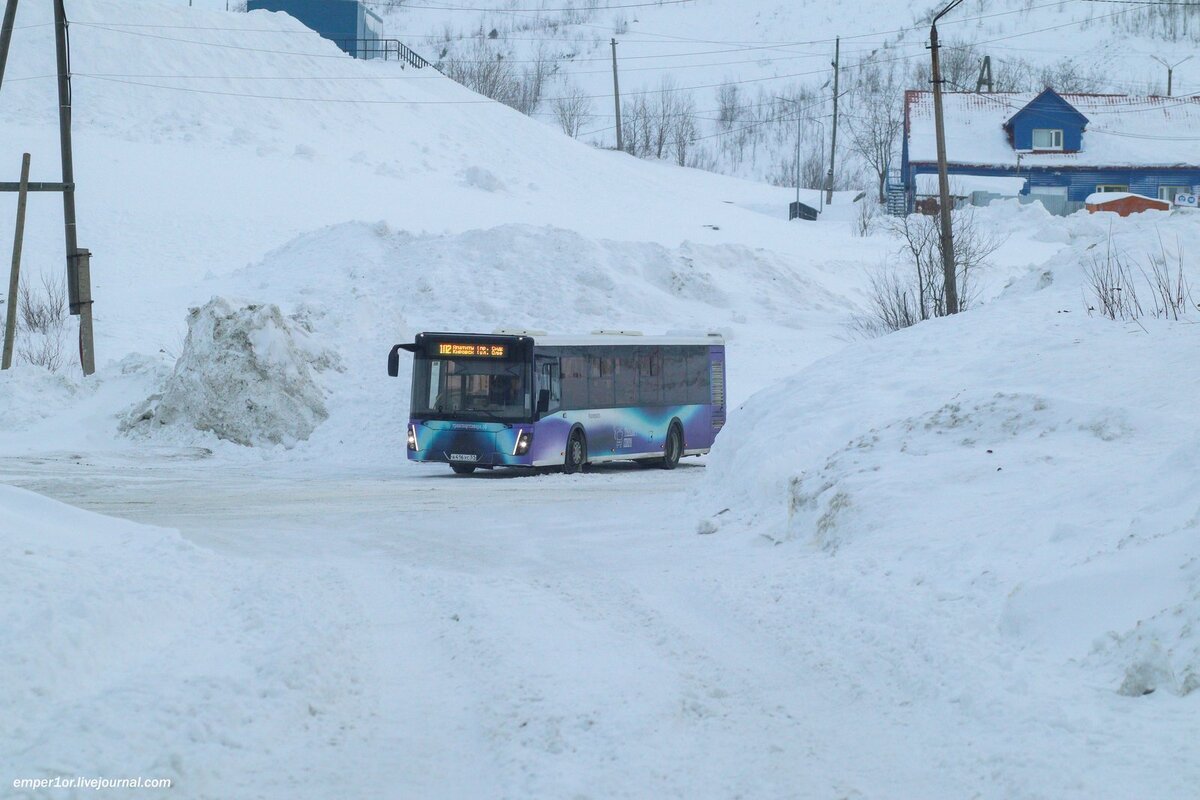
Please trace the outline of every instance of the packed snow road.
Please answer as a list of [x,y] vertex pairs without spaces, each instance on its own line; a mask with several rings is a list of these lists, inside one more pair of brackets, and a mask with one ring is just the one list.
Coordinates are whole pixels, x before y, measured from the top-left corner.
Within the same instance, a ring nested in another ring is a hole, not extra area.
[[[12,549],[13,597],[45,610],[52,646],[17,657],[14,682],[28,701],[0,725],[0,773],[70,771],[172,777],[171,798],[488,797],[1019,798],[1104,796],[1105,781],[1123,789],[1154,782],[1157,797],[1190,797],[1188,761],[1187,744],[1168,752],[1144,732],[1150,724],[1184,732],[1192,725],[1191,707],[1157,693],[1137,705],[1110,691],[1097,706],[1079,706],[1071,699],[1096,692],[1059,670],[1036,682],[1021,665],[1034,656],[997,648],[994,615],[944,591],[897,590],[905,559],[870,552],[830,555],[771,544],[766,538],[697,534],[694,493],[708,469],[691,459],[672,472],[616,464],[577,476],[488,474],[466,478],[401,464],[340,469],[311,462],[232,464],[198,451],[164,450],[137,454],[63,454],[0,459],[0,480],[93,511],[177,530],[195,546],[155,542],[153,528],[133,528],[96,550],[57,557],[54,542],[27,537]],[[1102,769],[1063,769],[1062,764],[1098,764]]]
[[[0,480],[92,511],[179,530],[186,539],[243,563],[269,566],[272,576],[238,588],[293,639],[315,629],[337,628],[338,646],[302,666],[348,688],[313,692],[314,731],[289,729],[286,720],[257,719],[252,709],[204,722],[207,733],[230,743],[190,769],[215,772],[200,784],[184,781],[182,796],[201,797],[234,787],[263,796],[511,797],[588,796],[781,796],[804,784],[816,761],[842,759],[838,750],[852,746],[852,730],[830,731],[842,693],[834,686],[799,693],[791,643],[759,625],[758,575],[744,556],[703,546],[681,504],[705,469],[691,458],[673,472],[613,464],[580,476],[487,474],[464,478],[443,470],[410,468],[334,475],[316,468],[216,465],[197,451],[165,451],[151,457],[72,455],[0,460]],[[266,693],[276,680],[302,682],[283,675],[258,674]],[[284,777],[279,754],[303,766]],[[210,615],[217,625],[238,626],[236,615]],[[810,658],[820,649],[804,643]]]

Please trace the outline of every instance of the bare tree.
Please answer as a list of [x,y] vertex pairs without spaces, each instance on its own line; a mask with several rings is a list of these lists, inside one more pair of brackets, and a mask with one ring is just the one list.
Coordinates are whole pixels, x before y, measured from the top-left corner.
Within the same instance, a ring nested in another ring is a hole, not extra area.
[[820,188],[824,186],[827,172],[827,160],[823,143],[818,139],[812,139],[802,155],[800,169],[801,185],[810,188]]
[[876,178],[878,203],[885,203],[886,173],[891,163],[897,140],[903,125],[901,104],[902,92],[892,64],[885,70],[877,66],[860,71],[860,79],[857,87],[856,108],[849,118],[850,149],[860,157]]
[[[924,320],[947,315],[943,291],[940,227],[936,217],[920,214],[893,219],[892,230],[900,241],[899,262],[871,275],[867,312],[852,323],[852,328],[863,335],[875,335],[900,329]],[[954,259],[959,290],[959,311],[966,309],[975,299],[974,279],[976,272],[985,266],[989,257],[1006,241],[1005,237],[979,226],[972,207],[952,212]]]
[[526,114],[533,114],[540,104],[545,85],[557,70],[557,66],[541,47],[527,65],[519,71],[510,51],[485,39],[479,39],[465,56],[456,55],[443,61],[440,68],[447,76],[474,91]]
[[553,102],[553,109],[555,117],[565,133],[573,138],[578,138],[582,128],[591,118],[591,100],[587,94],[575,84],[569,84]]
[[720,86],[717,91],[718,114],[717,118],[718,126],[724,130],[729,130],[741,120],[744,110],[742,106],[740,87],[736,84],[727,83]]
[[683,97],[677,105],[676,113],[673,123],[673,149],[677,166],[686,166],[688,162],[688,154],[697,134],[697,127],[694,98],[689,94]]

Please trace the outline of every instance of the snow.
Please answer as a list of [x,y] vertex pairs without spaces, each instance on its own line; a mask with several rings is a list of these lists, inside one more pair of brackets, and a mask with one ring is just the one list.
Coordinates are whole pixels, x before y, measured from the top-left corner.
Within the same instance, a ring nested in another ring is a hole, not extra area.
[[1150,199],[1143,196],[1127,192],[1096,192],[1089,195],[1084,202],[1087,204],[1097,204],[1117,201],[1133,197],[1138,197],[1144,199]]
[[[0,623],[12,652],[0,668],[0,780],[59,775],[171,777],[170,797],[1129,797],[1190,798],[1200,780],[1196,705],[1200,616],[1193,325],[1146,319],[1130,325],[1088,316],[1087,269],[1107,252],[1176,265],[1200,249],[1195,217],[1061,218],[1009,199],[976,211],[977,224],[1009,237],[977,279],[979,307],[873,341],[854,341],[847,324],[863,307],[869,270],[899,263],[900,243],[879,220],[868,236],[856,236],[854,193],[839,193],[817,223],[786,222],[794,191],[594,150],[430,74],[347,59],[282,15],[225,14],[213,3],[139,3],[134,30],[127,2],[72,2],[81,243],[94,251],[98,372],[88,379],[21,366],[0,376],[0,553],[14,568],[0,574]],[[731,413],[712,455],[669,472],[609,464],[582,475],[460,477],[403,460],[408,378],[385,375],[387,350],[424,329],[719,331],[727,340]],[[53,178],[57,147],[47,9],[23,3],[0,107],[0,163],[31,150],[37,179]],[[29,276],[59,274],[62,242],[57,198],[32,197],[25,248]],[[758,36],[808,11],[756,8],[730,22],[727,36]],[[715,6],[679,36],[718,36]],[[652,7],[630,25],[667,24],[669,7]],[[813,8],[812,34],[844,17]]]
[[1098,192],[1088,195],[1085,201],[1085,205],[1100,205],[1130,198],[1137,198],[1146,202],[1146,204],[1152,208],[1161,208],[1161,210],[1167,210],[1171,207],[1168,202],[1160,199],[1147,197],[1146,196],[1127,192]]
[[[1007,196],[1016,196],[1025,190],[1026,178],[983,176],[954,175],[950,177],[951,194],[955,196],[967,196],[975,192],[987,192]],[[935,196],[939,194],[938,175],[921,174],[916,176],[916,195],[921,196]]]
[[[1023,167],[1048,166],[1183,166],[1195,164],[1194,147],[1185,132],[1200,125],[1200,98],[1060,93],[1063,99],[1088,118],[1080,152],[1019,152],[1014,150],[1003,125],[1038,95],[1033,93],[991,93],[949,92],[943,95],[947,158],[951,164]],[[932,92],[910,92],[907,100],[909,157],[911,161],[937,163]]]
[[306,439],[328,416],[324,391],[315,373],[340,366],[339,356],[311,340],[309,319],[302,315],[289,319],[273,304],[242,304],[236,307],[226,299],[218,297],[190,311],[184,348],[161,392],[152,396],[122,422],[122,429],[130,432],[181,423],[199,431],[209,431],[222,439],[249,446],[260,444],[291,446]]

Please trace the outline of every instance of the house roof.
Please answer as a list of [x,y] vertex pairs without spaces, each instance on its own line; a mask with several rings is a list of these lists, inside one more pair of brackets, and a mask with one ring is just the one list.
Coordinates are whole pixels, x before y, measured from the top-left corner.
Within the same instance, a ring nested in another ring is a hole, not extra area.
[[[1049,166],[1082,167],[1109,166],[1200,166],[1200,97],[1168,97],[1063,93],[1061,97],[1090,120],[1084,132],[1082,150],[1077,153],[1020,153],[1021,167]],[[1016,167],[1018,152],[1014,150],[1004,125],[1041,93],[1005,93],[943,92],[947,156],[949,163],[964,165],[990,165]],[[931,91],[907,91],[905,116],[910,162],[936,162],[933,104]]]
[[[1049,109],[1053,106],[1059,106],[1063,118],[1084,126],[1089,122],[1088,118],[1051,88],[1047,88],[1033,98],[1029,103],[1015,111],[1005,123],[1005,128],[1010,128],[1015,120],[1024,113],[1031,113],[1045,115],[1056,113]],[[1032,108],[1036,103],[1039,108]]]

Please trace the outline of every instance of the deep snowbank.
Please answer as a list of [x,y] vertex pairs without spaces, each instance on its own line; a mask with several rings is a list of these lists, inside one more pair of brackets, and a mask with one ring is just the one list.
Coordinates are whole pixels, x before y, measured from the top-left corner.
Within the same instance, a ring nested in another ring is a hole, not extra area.
[[[400,380],[389,379],[384,369],[389,348],[423,330],[491,331],[502,327],[578,333],[600,328],[639,329],[649,334],[674,329],[715,329],[728,334],[732,347],[768,348],[782,330],[810,341],[808,349],[776,350],[776,362],[740,358],[730,369],[731,394],[736,398],[836,347],[844,299],[825,285],[842,281],[792,257],[742,246],[687,244],[677,247],[599,239],[557,228],[514,225],[442,236],[423,236],[390,229],[386,224],[346,223],[304,234],[233,275],[207,280],[196,291],[269,298],[305,324],[301,331],[277,311],[236,312],[224,306],[193,313],[187,343],[161,398],[133,411],[129,423],[141,430],[149,416],[160,422],[178,418],[201,430],[223,430],[222,437],[247,444],[293,443],[314,435],[300,450],[310,456],[358,462],[372,454],[391,460],[403,448],[402,427],[392,423],[407,417],[409,360],[403,359]],[[252,332],[265,325],[275,332],[269,342],[281,344],[287,367],[260,353]],[[305,363],[343,365],[320,376],[330,394],[322,405]],[[174,440],[187,442],[175,425]],[[318,427],[324,408],[330,417]]]
[[[1115,795],[1179,796],[1180,787],[1200,782],[1193,719],[1200,692],[1200,440],[1195,433],[1195,396],[1200,386],[1194,367],[1200,332],[1192,325],[1146,321],[1141,326],[1088,317],[1075,302],[1057,309],[1055,301],[1079,295],[1079,284],[1057,296],[1050,290],[848,348],[749,400],[729,419],[696,499],[706,510],[698,529],[721,536],[750,533],[793,569],[788,607],[809,608],[821,586],[835,586],[849,627],[871,627],[877,652],[912,652],[894,665],[893,678],[921,713],[1026,739],[1028,747],[1053,751],[1068,737],[1092,737],[1089,751],[1071,756],[1059,790],[1068,794],[1097,781]],[[1170,759],[1184,773],[1155,777],[1163,741],[1192,742]],[[851,652],[862,644],[848,629],[824,641],[831,652]],[[933,683],[964,695],[951,710],[940,706]],[[1027,770],[1047,790],[1046,764]]]
[[[266,566],[223,556],[190,545],[173,532],[99,516],[14,488],[0,485],[0,556],[9,567],[0,574],[0,630],[4,631],[4,656],[0,663],[0,768],[8,795],[15,777],[156,777],[173,779],[174,789],[145,796],[245,797],[262,789],[261,764],[287,764],[281,785],[301,786],[313,796],[335,796],[337,768],[312,756],[326,753],[332,762],[361,741],[354,724],[369,714],[356,683],[358,646],[340,595],[331,597],[333,575],[298,574],[286,560]],[[48,794],[41,790],[17,797],[82,797],[95,795],[89,790]],[[295,626],[297,617],[322,620],[320,625]]]

